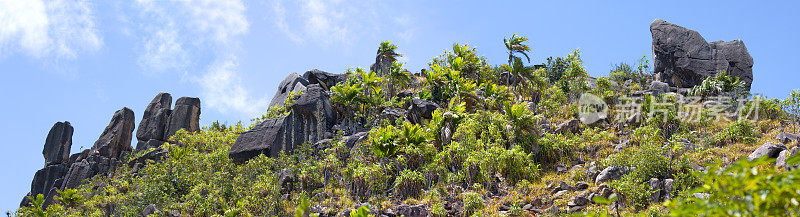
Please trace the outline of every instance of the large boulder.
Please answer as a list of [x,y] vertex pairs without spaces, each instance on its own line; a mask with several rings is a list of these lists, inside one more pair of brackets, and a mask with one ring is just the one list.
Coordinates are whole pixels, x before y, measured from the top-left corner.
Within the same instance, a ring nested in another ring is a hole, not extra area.
[[46,139],[42,153],[45,159],[45,165],[50,165],[63,163],[69,161],[69,156],[71,148],[72,142],[72,137],[74,129],[69,122],[65,121],[66,122],[58,122],[54,124],[50,130]]
[[720,41],[709,43],[697,32],[662,20],[658,19],[651,23],[650,28],[653,40],[652,44],[654,63],[654,71],[657,80],[667,83],[672,86],[683,87],[692,87],[699,84],[707,77],[712,76],[721,71],[725,71],[727,74],[739,77],[749,91],[753,78],[752,71],[753,61],[742,41],[738,40],[726,42]]
[[163,140],[170,114],[171,114],[171,108],[172,98],[170,94],[161,92],[155,97],[146,108],[143,114],[143,116],[136,133],[136,136],[139,141],[145,141],[153,139]]
[[309,83],[310,82],[296,73],[292,73],[284,79],[279,85],[276,93],[271,101],[269,105],[270,108],[275,106],[279,106],[283,105],[288,96],[292,91],[297,91],[304,90]]
[[243,133],[239,136],[229,152],[229,157],[236,162],[243,162],[248,160],[263,153],[273,157],[278,156],[281,152],[290,153],[297,147],[305,143],[312,144],[324,139],[326,134],[333,126],[336,122],[336,116],[331,106],[327,92],[317,84],[312,84],[307,87],[307,91],[297,99],[291,108],[290,113],[286,116],[270,119],[258,124],[249,131]]
[[776,134],[775,140],[779,141],[784,144],[788,144],[794,141],[800,141],[800,135],[791,133],[781,132],[777,135]]
[[632,171],[631,170],[630,168],[626,166],[610,166],[601,171],[595,179],[595,183],[597,184],[608,181],[612,181],[620,178],[624,175]]
[[181,97],[176,101],[175,106],[170,116],[166,132],[164,139],[166,141],[180,129],[184,129],[189,132],[195,132],[200,130],[199,121],[199,117],[201,113],[201,103],[199,98],[187,97]]
[[312,70],[308,71],[303,74],[303,78],[308,81],[309,84],[318,84],[326,90],[328,90],[340,82],[346,81],[348,74],[335,74],[322,71],[317,69]]
[[278,117],[280,118],[268,119],[258,124],[250,130],[242,133],[237,138],[233,146],[231,146],[229,153],[229,157],[236,162],[244,162],[263,153],[272,157],[272,147],[280,147],[284,141],[282,137],[286,134],[283,128],[286,117]]
[[422,124],[424,120],[431,119],[433,113],[436,109],[440,108],[436,103],[420,99],[412,99],[411,104],[408,109],[406,113],[406,117],[411,123],[416,124]]
[[109,158],[115,158],[119,159],[122,153],[131,151],[131,143],[135,122],[134,112],[126,107],[117,111],[116,111],[111,120],[109,125],[105,129],[98,140],[94,144],[92,151],[97,153],[102,156]]
[[787,148],[787,147],[782,144],[777,144],[769,143],[769,142],[764,144],[758,148],[749,155],[748,155],[747,159],[752,161],[753,160],[766,156],[772,158],[778,158],[780,152],[788,149]]

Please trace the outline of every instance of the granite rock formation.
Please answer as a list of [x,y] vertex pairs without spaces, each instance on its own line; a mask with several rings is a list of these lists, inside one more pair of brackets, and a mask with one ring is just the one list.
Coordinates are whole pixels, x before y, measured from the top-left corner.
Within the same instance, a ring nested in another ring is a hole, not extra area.
[[662,20],[658,19],[651,23],[650,28],[652,36],[652,46],[654,62],[654,72],[657,80],[667,83],[671,86],[682,87],[692,87],[701,83],[705,78],[723,71],[730,75],[738,77],[744,83],[745,89],[749,91],[753,78],[752,70],[753,60],[742,40],[726,41],[717,41],[709,43],[697,32]]

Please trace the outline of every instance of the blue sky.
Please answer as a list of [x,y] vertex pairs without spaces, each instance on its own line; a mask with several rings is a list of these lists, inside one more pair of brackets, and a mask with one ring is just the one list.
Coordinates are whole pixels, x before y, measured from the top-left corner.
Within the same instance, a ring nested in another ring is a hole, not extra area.
[[0,209],[15,210],[22,196],[29,191],[31,179],[44,162],[41,152],[48,130],[57,121],[70,121],[75,128],[72,152],[91,147],[117,109],[131,107],[139,119],[148,102],[159,92],[170,92],[176,100],[180,96],[199,96],[202,101],[201,126],[217,120],[229,123],[246,121],[264,111],[279,82],[290,72],[301,73],[314,68],[339,73],[350,67],[370,67],[379,41],[391,40],[399,46],[408,70],[417,71],[455,42],[466,43],[474,47],[493,64],[504,63],[503,37],[516,33],[530,38],[534,63],[541,63],[549,56],[564,56],[574,49],[581,49],[586,69],[594,76],[606,75],[613,64],[621,62],[633,63],[643,55],[651,56],[650,22],[658,18],[698,31],[708,41],[743,39],[755,61],[753,91],[772,97],[785,97],[790,90],[799,87],[800,74],[795,64],[800,57],[798,2],[718,1],[623,2],[587,1],[485,1],[403,1],[395,2],[371,0],[284,0],[251,1],[231,0],[139,0],[132,1],[0,0],[0,98],[4,103],[0,106],[1,170],[4,179],[0,179]]

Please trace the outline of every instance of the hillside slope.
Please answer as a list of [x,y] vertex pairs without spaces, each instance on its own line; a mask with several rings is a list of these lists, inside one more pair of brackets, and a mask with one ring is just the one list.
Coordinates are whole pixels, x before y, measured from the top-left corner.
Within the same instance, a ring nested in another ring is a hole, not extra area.
[[800,174],[796,132],[800,93],[793,92],[785,101],[750,95],[753,61],[741,40],[708,43],[697,32],[657,19],[650,27],[653,34],[654,70],[645,58],[635,66],[620,63],[607,77],[591,78],[583,68],[579,51],[538,64],[530,64],[527,39],[516,34],[504,39],[509,56],[507,64],[491,65],[468,45],[454,44],[452,49],[431,61],[428,68],[416,73],[408,72],[398,60],[397,46],[385,41],[379,45],[375,62],[368,70],[356,67],[340,75],[313,69],[301,75],[292,72],[281,84],[266,113],[246,124],[199,126],[200,102],[198,98],[180,98],[172,109],[170,94],[160,93],[148,107],[135,135],[140,141],[134,150],[130,144],[133,131],[132,111],[120,110],[94,147],[71,157],[62,150],[71,146],[71,125],[60,122],[52,128],[43,152],[48,166],[36,174],[31,192],[16,214],[20,216],[381,216],[448,216],[631,215],[680,216],[759,215],[798,216]]

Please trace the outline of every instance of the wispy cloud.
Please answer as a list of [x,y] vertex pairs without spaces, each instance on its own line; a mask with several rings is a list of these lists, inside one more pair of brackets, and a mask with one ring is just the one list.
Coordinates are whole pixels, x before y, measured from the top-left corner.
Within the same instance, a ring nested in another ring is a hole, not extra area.
[[[270,12],[268,16],[280,32],[294,42],[300,44],[311,42],[323,45],[342,44],[347,45],[361,40],[366,36],[373,36],[382,33],[394,34],[401,40],[411,40],[414,36],[413,24],[416,21],[409,16],[396,11],[391,7],[382,7],[381,2],[362,0],[349,1],[333,0],[273,0],[269,6]],[[288,15],[285,11],[297,11]]]
[[[143,25],[138,28],[142,31],[142,51],[139,62],[148,73],[167,73],[181,70],[188,80],[197,83],[201,88],[201,96],[208,107],[224,113],[235,112],[243,117],[250,117],[266,107],[265,97],[253,97],[242,84],[236,55],[241,49],[241,37],[249,31],[249,23],[245,15],[246,8],[240,0],[137,0],[136,4],[141,12],[139,19],[143,19]],[[187,71],[201,71],[196,74]]]
[[0,55],[4,56],[19,52],[38,58],[51,57],[70,59],[76,58],[80,52],[94,52],[103,46],[103,41],[95,27],[93,11],[90,3],[86,1],[74,0],[57,0],[44,2],[40,0],[0,0]]
[[250,98],[248,93],[241,84],[241,78],[237,76],[238,63],[234,56],[228,59],[222,59],[211,65],[208,72],[197,79],[197,81],[204,89],[204,102],[210,107],[215,108],[224,113],[233,111],[248,115],[253,115],[259,113],[262,107],[266,105],[266,98],[254,99]]

